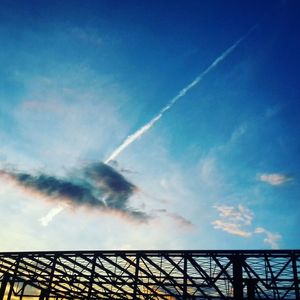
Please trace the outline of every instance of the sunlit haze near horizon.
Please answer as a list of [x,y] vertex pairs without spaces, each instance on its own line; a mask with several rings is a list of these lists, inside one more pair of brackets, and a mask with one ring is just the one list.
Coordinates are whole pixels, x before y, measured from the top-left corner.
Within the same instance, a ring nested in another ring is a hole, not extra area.
[[0,0],[0,187],[1,251],[42,250],[129,249],[276,249],[299,248],[300,190],[299,179],[300,86],[299,82],[300,54],[300,4],[297,0],[277,1],[77,1],[22,1]]

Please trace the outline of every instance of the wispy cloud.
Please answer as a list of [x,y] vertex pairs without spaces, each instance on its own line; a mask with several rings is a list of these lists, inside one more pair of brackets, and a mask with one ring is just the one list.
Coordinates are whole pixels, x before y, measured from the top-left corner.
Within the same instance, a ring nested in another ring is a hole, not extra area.
[[71,35],[72,35],[80,41],[86,44],[90,44],[96,46],[96,47],[100,47],[103,43],[103,39],[95,29],[91,28],[83,28],[75,27],[70,30]]
[[196,229],[195,225],[189,220],[180,215],[173,213],[169,213],[168,216],[172,218],[177,224],[179,229],[186,231],[191,231]]
[[117,156],[121,153],[131,144],[135,141],[143,136],[148,130],[152,128],[154,124],[162,118],[166,112],[170,110],[180,98],[184,97],[192,88],[200,83],[204,77],[216,67],[232,52],[236,49],[240,43],[248,37],[248,36],[257,26],[255,25],[243,36],[227,49],[219,56],[201,73],[189,84],[187,86],[180,90],[178,94],[170,100],[168,104],[161,109],[160,112],[147,123],[141,127],[135,132],[131,135],[130,135],[123,141],[121,145],[116,148],[112,153],[105,161],[105,164],[117,158]]
[[220,219],[213,221],[212,223],[215,229],[219,229],[234,235],[237,235],[243,237],[250,237],[253,233],[246,228],[251,225],[253,217],[253,213],[247,208],[242,205],[240,205],[236,208],[232,206],[220,205],[222,206],[214,206],[218,210]]
[[266,174],[261,174],[259,177],[260,181],[265,182],[273,186],[279,186],[284,184],[293,180],[293,177],[290,176],[285,174],[275,173],[264,173]]
[[232,133],[231,137],[228,143],[232,143],[236,141],[245,134],[248,128],[248,125],[245,123],[242,124],[235,129]]
[[198,162],[198,167],[199,173],[198,171],[199,178],[203,184],[204,183],[207,186],[214,186],[218,185],[219,182],[222,181],[221,176],[218,169],[216,160],[214,156],[210,155],[202,159]]
[[255,233],[260,234],[265,234],[266,236],[264,240],[265,244],[269,245],[273,249],[278,249],[279,247],[279,242],[282,238],[282,236],[281,235],[277,233],[273,233],[269,231],[262,227],[258,227],[255,229]]
[[[75,64],[71,70],[56,65],[52,67],[59,70],[55,76],[52,72],[47,72],[42,76],[34,72],[18,71],[18,75],[13,75],[14,80],[23,86],[26,91],[19,101],[15,101],[12,105],[4,108],[2,112],[10,116],[15,124],[9,131],[4,125],[0,130],[0,138],[2,142],[0,151],[5,154],[7,161],[12,161],[23,169],[41,167],[57,174],[66,167],[74,166],[80,159],[93,159],[96,155],[101,157],[111,149],[112,140],[118,141],[128,132],[129,124],[134,120],[127,116],[125,121],[121,107],[129,98],[127,90],[118,83],[113,76],[108,76],[94,72],[87,64]],[[67,138],[68,143],[64,143]]]
[[279,113],[280,113],[283,108],[284,108],[283,104],[278,104],[271,107],[268,107],[265,113],[266,118],[270,118],[275,116]]
[[31,110],[35,112],[36,113],[40,113],[40,112],[44,113],[45,112],[49,112],[59,114],[64,114],[66,113],[66,109],[60,103],[56,101],[49,101],[27,100],[21,104],[21,109],[27,110]]

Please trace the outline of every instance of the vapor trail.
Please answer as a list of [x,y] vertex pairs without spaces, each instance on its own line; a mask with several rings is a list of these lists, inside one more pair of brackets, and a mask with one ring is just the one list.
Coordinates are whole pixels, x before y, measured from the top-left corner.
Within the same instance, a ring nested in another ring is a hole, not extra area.
[[68,205],[63,205],[61,204],[51,209],[46,215],[39,219],[40,222],[42,226],[48,226],[48,225],[52,220],[55,216],[62,212],[67,206]]
[[186,95],[187,92],[195,86],[212,70],[220,63],[245,39],[246,39],[257,26],[255,25],[244,35],[218,57],[200,74],[188,85],[181,90],[180,90],[178,94],[170,100],[168,104],[161,109],[160,112],[147,123],[131,135],[128,136],[119,147],[116,148],[112,153],[105,161],[105,163],[109,163],[112,159],[113,160],[131,144],[138,139],[144,135],[156,122],[160,120],[165,113],[172,108],[175,103],[181,98]]

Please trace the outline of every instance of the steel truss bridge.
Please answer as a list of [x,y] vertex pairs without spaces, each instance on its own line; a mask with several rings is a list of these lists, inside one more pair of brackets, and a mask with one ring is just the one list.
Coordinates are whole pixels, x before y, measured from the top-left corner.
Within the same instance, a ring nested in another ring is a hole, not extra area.
[[37,299],[41,300],[58,299],[179,299],[299,299],[300,250],[242,251],[229,251],[212,250],[208,251],[88,251],[0,253],[0,299]]

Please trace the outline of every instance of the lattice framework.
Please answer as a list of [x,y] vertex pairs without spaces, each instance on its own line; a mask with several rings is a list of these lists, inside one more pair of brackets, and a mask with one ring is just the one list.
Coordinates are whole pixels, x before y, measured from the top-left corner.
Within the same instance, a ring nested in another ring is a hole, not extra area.
[[37,298],[41,300],[52,299],[215,299],[299,299],[300,250],[244,251],[212,251],[84,251],[0,253],[0,299],[24,299]]

